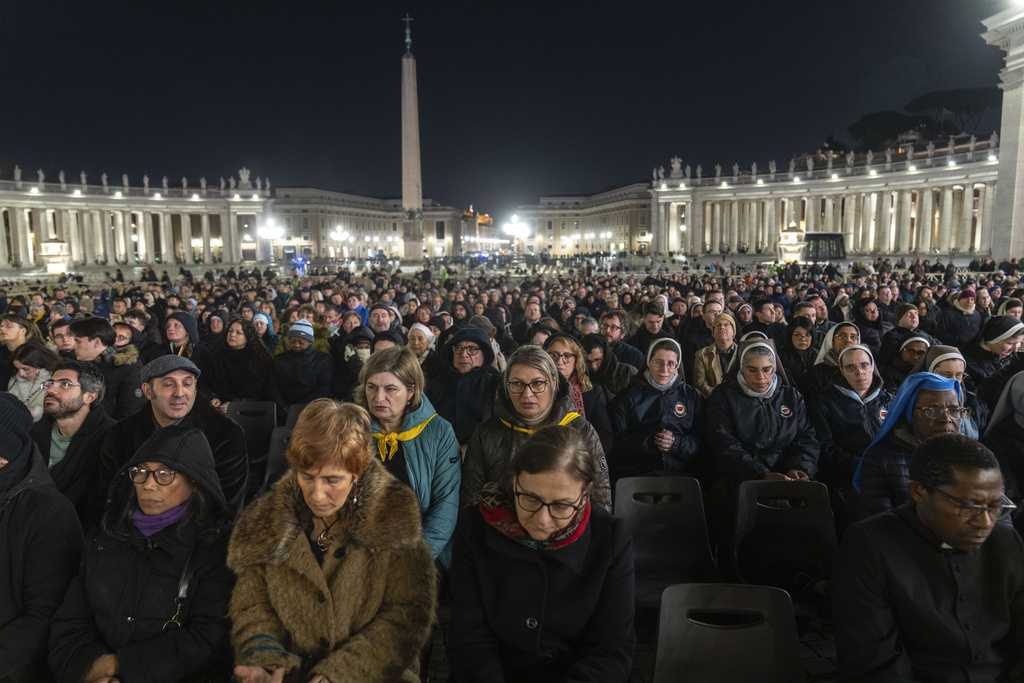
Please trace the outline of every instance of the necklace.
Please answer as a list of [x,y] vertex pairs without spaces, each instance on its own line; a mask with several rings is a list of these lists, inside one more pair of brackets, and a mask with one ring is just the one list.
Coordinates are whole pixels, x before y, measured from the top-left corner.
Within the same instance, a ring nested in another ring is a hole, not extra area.
[[333,522],[328,525],[325,524],[324,530],[319,534],[315,540],[317,547],[322,551],[326,551],[330,543],[333,539],[328,536],[328,532],[337,522],[341,515],[338,515]]

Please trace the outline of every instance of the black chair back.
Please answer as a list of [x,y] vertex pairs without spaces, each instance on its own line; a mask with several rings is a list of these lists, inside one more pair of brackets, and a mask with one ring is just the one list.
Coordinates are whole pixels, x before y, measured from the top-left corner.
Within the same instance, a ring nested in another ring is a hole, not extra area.
[[240,400],[231,402],[228,408],[228,416],[241,426],[245,436],[249,465],[249,479],[247,501],[261,490],[266,476],[266,461],[271,435],[276,426],[276,403],[269,401]]

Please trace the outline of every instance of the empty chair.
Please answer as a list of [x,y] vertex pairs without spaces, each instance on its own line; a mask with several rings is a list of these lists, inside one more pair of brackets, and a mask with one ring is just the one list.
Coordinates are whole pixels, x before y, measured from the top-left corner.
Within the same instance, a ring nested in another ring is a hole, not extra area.
[[834,518],[826,484],[812,481],[775,481],[756,480],[743,482],[740,486],[733,548],[736,572],[741,580],[750,583],[778,586],[792,590],[801,590],[830,577],[832,560],[837,544]]
[[643,607],[657,607],[665,587],[676,583],[713,580],[718,577],[711,551],[700,485],[696,479],[688,477],[656,476],[622,478],[617,481],[614,513],[626,526],[632,535],[637,582],[636,587],[637,604]]
[[668,587],[662,596],[654,683],[798,683],[805,678],[799,655],[799,644],[793,607],[789,594],[775,587],[729,584],[682,584]]
[[288,468],[286,453],[292,429],[285,427],[276,427],[271,434],[269,449],[267,453],[264,482],[261,490],[265,490],[271,486],[284,475]]
[[297,404],[293,404],[289,406],[285,424],[288,429],[292,429],[295,425],[301,412],[309,403],[299,403]]
[[228,416],[241,426],[245,436],[249,465],[249,472],[247,500],[260,490],[264,482],[266,474],[266,458],[272,433],[276,426],[276,403],[268,401],[254,401],[244,400],[231,402],[228,409]]

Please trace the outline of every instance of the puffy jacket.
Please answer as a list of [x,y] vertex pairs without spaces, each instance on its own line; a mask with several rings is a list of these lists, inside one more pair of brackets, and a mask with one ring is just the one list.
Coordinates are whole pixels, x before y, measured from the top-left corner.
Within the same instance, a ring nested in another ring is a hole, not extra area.
[[792,469],[802,470],[812,477],[816,474],[819,449],[803,398],[796,388],[781,383],[770,398],[762,399],[745,395],[734,374],[715,389],[707,403],[708,446],[718,473],[737,482],[761,478],[770,471],[784,473]]
[[332,393],[334,369],[330,355],[310,347],[303,351],[287,351],[275,357],[273,362],[275,382],[282,402],[287,405],[308,403],[318,398],[330,397]]
[[469,441],[462,472],[461,506],[474,505],[484,484],[500,481],[513,454],[529,437],[537,429],[566,421],[567,425],[579,431],[591,453],[597,460],[598,472],[592,496],[594,503],[611,510],[611,494],[606,457],[597,432],[589,422],[581,416],[568,421],[567,415],[575,411],[566,380],[560,377],[558,390],[548,418],[542,424],[529,428],[522,426],[505,391],[499,391],[494,404],[493,415],[477,427]]
[[[490,416],[496,390],[501,383],[501,376],[492,366],[494,355],[488,336],[482,329],[467,326],[452,334],[443,351],[444,367],[434,383],[427,386],[428,395],[439,414],[452,424],[460,444],[468,442],[477,426]],[[459,374],[452,365],[454,346],[467,341],[477,344],[483,352],[483,365],[464,374]]]
[[115,419],[122,419],[133,414],[142,408],[148,402],[142,393],[140,373],[142,367],[138,362],[139,355],[134,346],[129,345],[120,349],[110,348],[92,364],[99,370],[104,377],[105,383],[104,396],[102,404],[108,414]]
[[833,487],[849,488],[856,463],[879,429],[887,414],[887,408],[894,396],[882,388],[880,379],[876,379],[864,400],[846,386],[834,384],[810,404],[811,416],[820,448],[819,467],[819,478]]
[[[610,465],[616,478],[644,474],[656,470],[675,472],[693,472],[696,458],[700,451],[700,440],[698,433],[702,409],[700,396],[694,388],[680,380],[669,390],[661,392],[652,386],[643,375],[639,375],[628,390],[616,398],[612,405],[612,418],[615,435],[615,442],[610,458]],[[653,441],[654,434],[663,429],[670,431],[675,438],[670,451],[663,453],[656,448]]]
[[73,506],[55,487],[41,455],[33,449],[32,462],[25,478],[0,495],[0,681],[15,683],[34,683],[48,680],[45,674],[46,646],[52,616],[59,606],[79,564],[82,546],[82,532]]
[[[418,436],[410,440],[400,442],[405,461],[409,482],[417,498],[422,516],[423,534],[435,560],[443,556],[446,564],[449,555],[447,551],[458,517],[461,480],[461,464],[459,446],[451,424],[437,413],[429,398],[423,394],[419,407],[404,416],[399,432],[403,432],[421,424],[435,415]],[[372,427],[374,434],[382,431],[379,423],[374,419]]]
[[[97,657],[112,652],[118,658],[118,679],[124,683],[173,683],[204,673],[223,681],[229,660],[227,607],[234,579],[226,564],[229,514],[217,478],[210,449],[202,434],[194,428],[174,426],[156,432],[121,469],[112,485],[103,524],[87,541],[80,572],[72,582],[52,624],[49,662],[56,679],[63,683],[79,683]],[[127,467],[146,461],[158,461],[187,476],[203,494],[206,506],[205,524],[191,515],[146,539],[129,520],[136,503],[133,486],[126,475]],[[187,596],[179,617],[180,627],[166,626],[176,613],[176,599],[187,562],[191,575]]]
[[619,362],[627,364],[639,371],[646,367],[644,354],[637,348],[631,344],[625,341],[620,341],[610,345],[611,352],[615,355]]

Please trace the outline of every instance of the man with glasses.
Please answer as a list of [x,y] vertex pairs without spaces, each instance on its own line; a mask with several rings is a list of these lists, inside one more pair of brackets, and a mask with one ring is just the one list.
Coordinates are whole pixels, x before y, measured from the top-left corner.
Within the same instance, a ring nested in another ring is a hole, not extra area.
[[466,444],[477,425],[489,417],[491,413],[496,389],[500,382],[500,373],[493,367],[494,351],[487,333],[478,327],[467,326],[460,329],[453,334],[445,347],[445,366],[434,380],[427,384],[428,397],[439,414],[453,425],[459,444]]
[[102,506],[104,492],[98,491],[98,453],[101,442],[116,421],[108,415],[102,404],[105,388],[104,377],[93,365],[65,360],[57,366],[50,379],[42,383],[45,393],[43,409],[45,414],[32,428],[31,435],[49,469],[57,489],[73,503],[83,523],[95,515]]
[[625,312],[619,309],[614,309],[602,314],[600,321],[600,332],[608,342],[609,348],[619,362],[627,364],[639,371],[645,367],[644,354],[638,349],[625,341],[627,316]]
[[61,318],[50,323],[50,338],[56,351],[61,358],[74,360],[75,338],[70,331],[71,320]]
[[1018,681],[1024,673],[1024,544],[1010,525],[1003,522],[1015,509],[1004,493],[1004,482],[996,457],[983,445],[959,434],[944,434],[925,441],[914,450],[910,466],[910,502],[853,526],[846,533],[837,561],[832,588],[840,680],[875,681]]

